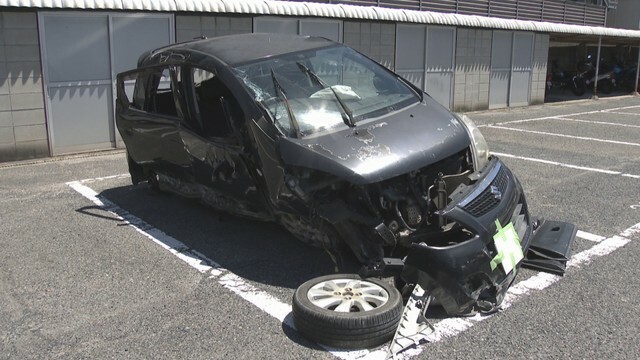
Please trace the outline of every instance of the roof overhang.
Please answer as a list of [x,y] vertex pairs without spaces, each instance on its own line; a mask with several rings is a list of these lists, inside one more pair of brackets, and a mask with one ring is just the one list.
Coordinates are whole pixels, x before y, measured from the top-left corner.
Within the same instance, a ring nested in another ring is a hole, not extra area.
[[51,9],[114,10],[213,13],[226,13],[256,15],[321,17],[326,18],[354,19],[454,26],[519,31],[528,31],[552,34],[552,39],[566,42],[569,38],[576,39],[585,39],[591,42],[601,36],[608,41],[620,41],[628,44],[631,39],[640,39],[640,30],[634,30],[540,22],[446,13],[339,4],[328,4],[305,2],[262,0],[0,0],[0,7]]

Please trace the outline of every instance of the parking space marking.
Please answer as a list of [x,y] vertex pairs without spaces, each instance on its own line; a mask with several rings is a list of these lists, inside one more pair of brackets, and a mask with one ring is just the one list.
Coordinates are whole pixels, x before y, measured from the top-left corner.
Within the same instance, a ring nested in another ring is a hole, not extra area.
[[551,165],[574,169],[587,171],[605,174],[610,175],[614,175],[632,178],[636,179],[640,179],[640,175],[629,174],[618,171],[594,168],[562,163],[554,161],[521,156],[503,153],[497,152],[492,152],[490,153],[501,157],[510,158],[541,163]]
[[605,237],[589,233],[579,230],[578,229],[576,236],[582,239],[594,242],[600,242],[606,239]]
[[[93,203],[117,217],[136,231],[168,251],[211,279],[215,279],[218,283],[284,324],[295,330],[290,314],[291,306],[250,284],[243,278],[230,271],[198,251],[191,249],[183,243],[149,224],[115,204],[86,185],[98,181],[128,177],[127,173],[107,177],[67,182],[66,184]],[[630,242],[630,238],[640,234],[640,222],[619,235],[605,239],[597,235],[581,232],[579,237],[598,242],[592,248],[573,255],[567,264],[567,269],[578,268],[589,263],[595,258],[607,255]],[[506,309],[524,297],[533,290],[542,290],[561,279],[560,276],[544,273],[539,273],[527,279],[514,284],[507,292],[501,308]],[[435,331],[424,339],[428,342],[437,342],[457,335],[471,327],[476,323],[495,315],[477,315],[469,318],[449,318],[434,324]],[[330,353],[339,358],[346,360],[362,360],[385,359],[387,355],[386,348],[371,351],[367,350],[343,351],[320,345]],[[419,345],[400,354],[402,358],[407,359],[422,353],[426,347]]]
[[[282,302],[273,296],[251,285],[243,278],[230,271],[200,252],[190,248],[180,241],[158,229],[118,206],[85,184],[94,183],[99,181],[129,177],[129,173],[111,176],[67,182],[66,184],[99,207],[112,214],[136,231],[171,253],[198,271],[217,281],[221,285],[287,326],[295,330],[291,315],[291,305]],[[346,360],[353,360],[361,358],[370,352],[366,350],[345,351],[323,346],[328,352],[339,358]]]
[[[500,122],[493,124],[478,125],[478,127],[488,127],[497,125],[501,125],[514,124],[533,121],[546,120],[562,117],[568,117],[584,115],[600,113],[614,113],[614,111],[635,108],[640,108],[640,105],[634,105],[632,106],[628,106],[609,109],[591,111],[574,113],[562,115],[555,115],[543,117],[524,119],[507,121],[505,122]],[[640,115],[635,113],[624,113],[631,115]]]
[[640,113],[621,112],[617,111],[608,111],[606,110],[602,112],[605,112],[613,114],[629,115],[640,116]]
[[[619,123],[606,122],[587,120],[575,119],[571,118],[559,117],[554,117],[553,120],[569,121],[585,123],[600,125],[615,126],[625,127],[636,128],[640,128],[640,125],[636,125]],[[637,115],[640,116],[640,114]]]
[[640,143],[625,142],[621,141],[594,138],[561,134],[546,132],[542,131],[530,130],[501,126],[491,125],[487,125],[487,127],[497,129],[520,132],[537,134],[542,135],[549,136],[553,136],[567,138],[582,140],[600,142],[620,145],[635,146],[640,147]]

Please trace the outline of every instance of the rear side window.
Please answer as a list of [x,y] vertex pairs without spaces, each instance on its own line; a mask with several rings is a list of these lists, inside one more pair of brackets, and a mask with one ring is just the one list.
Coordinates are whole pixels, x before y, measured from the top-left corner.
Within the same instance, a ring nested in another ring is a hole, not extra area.
[[129,72],[119,77],[118,95],[118,99],[128,107],[139,110],[144,110],[145,104],[145,96],[146,88],[143,74],[139,72]]
[[182,117],[182,110],[183,106],[180,91],[181,76],[179,67],[169,66],[171,67],[162,68],[152,73],[149,79],[151,82],[151,89],[148,93],[150,97],[146,107],[144,109],[145,111],[162,115],[176,117]]
[[226,140],[234,140],[232,123],[238,123],[244,118],[244,114],[238,102],[226,84],[216,75],[210,71],[198,68],[165,65],[157,67],[142,69],[125,73],[119,76],[118,97],[121,104],[129,109],[135,109],[160,118],[165,118],[169,117],[178,120],[182,127],[204,138],[214,138]]
[[181,81],[180,67],[169,66],[167,67],[155,68],[126,73],[120,80],[118,97],[127,104],[129,108],[140,110],[150,113],[166,116],[182,118],[185,105],[180,91]]

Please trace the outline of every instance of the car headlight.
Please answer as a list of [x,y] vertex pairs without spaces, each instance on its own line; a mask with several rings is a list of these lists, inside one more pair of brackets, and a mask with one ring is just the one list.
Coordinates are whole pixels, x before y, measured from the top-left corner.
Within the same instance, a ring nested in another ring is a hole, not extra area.
[[482,169],[488,161],[489,155],[489,150],[488,145],[484,137],[481,133],[479,129],[470,118],[463,114],[455,114],[456,118],[464,125],[470,138],[475,171]]

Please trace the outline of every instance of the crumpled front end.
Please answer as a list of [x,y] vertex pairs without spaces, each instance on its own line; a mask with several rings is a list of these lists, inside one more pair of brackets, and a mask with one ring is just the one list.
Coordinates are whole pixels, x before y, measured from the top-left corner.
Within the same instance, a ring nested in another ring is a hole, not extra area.
[[480,178],[469,186],[462,185],[450,196],[451,201],[437,213],[447,222],[463,227],[468,236],[467,240],[449,245],[432,246],[423,242],[413,243],[406,257],[402,277],[409,283],[419,284],[438,300],[449,314],[462,315],[480,311],[489,311],[495,309],[502,301],[507,290],[513,281],[533,235],[534,225],[530,217],[521,185],[515,176],[501,161],[494,157],[484,169],[474,175]]

